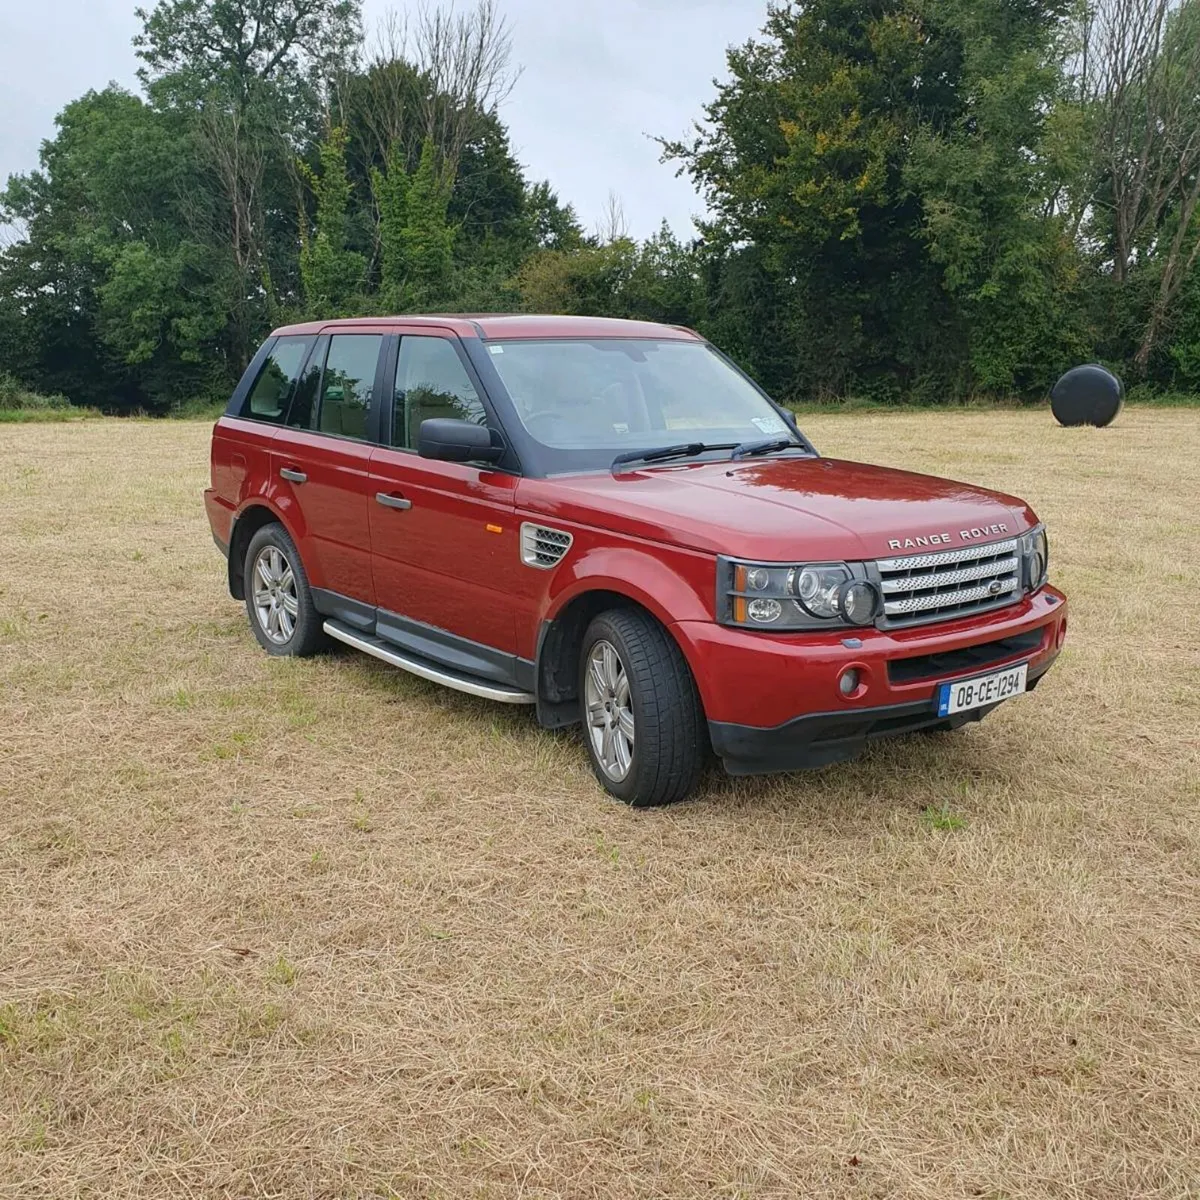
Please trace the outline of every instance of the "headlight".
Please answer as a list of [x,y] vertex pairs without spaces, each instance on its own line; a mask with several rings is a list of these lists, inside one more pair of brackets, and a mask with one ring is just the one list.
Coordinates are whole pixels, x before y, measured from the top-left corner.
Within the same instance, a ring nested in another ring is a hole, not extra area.
[[845,584],[839,591],[838,602],[839,614],[851,625],[862,626],[873,624],[881,608],[881,593],[874,583],[863,580],[855,580]]
[[1044,525],[1039,525],[1024,535],[1021,540],[1026,590],[1035,591],[1046,583],[1048,574],[1049,556],[1048,540]]
[[874,622],[881,607],[881,596],[876,585],[864,577],[862,566],[836,563],[784,565],[743,563],[720,558],[718,612],[722,623],[748,628],[790,630],[869,625]]
[[832,619],[839,616],[838,594],[843,585],[849,583],[852,577],[849,568],[843,564],[825,564],[794,568],[789,577],[789,588],[804,609],[813,616],[824,619]]

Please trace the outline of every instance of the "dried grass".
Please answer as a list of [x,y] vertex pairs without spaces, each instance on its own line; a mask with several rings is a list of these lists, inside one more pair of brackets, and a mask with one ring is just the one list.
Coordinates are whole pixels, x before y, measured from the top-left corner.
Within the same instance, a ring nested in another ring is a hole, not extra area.
[[602,796],[573,737],[541,734],[527,716],[447,693],[352,654],[298,664],[263,657],[229,598],[198,500],[207,465],[207,424],[97,422],[68,427],[5,427],[0,451],[0,1196],[567,1197],[1176,1197],[1200,1195],[1200,475],[1197,413],[1128,410],[1112,430],[1059,430],[1044,412],[810,417],[805,425],[825,451],[970,479],[1029,497],[1052,528],[1055,576],[1073,598],[1070,646],[1045,686],[963,735],[886,743],[858,763],[809,776],[735,783],[714,774],[695,802],[638,815]]

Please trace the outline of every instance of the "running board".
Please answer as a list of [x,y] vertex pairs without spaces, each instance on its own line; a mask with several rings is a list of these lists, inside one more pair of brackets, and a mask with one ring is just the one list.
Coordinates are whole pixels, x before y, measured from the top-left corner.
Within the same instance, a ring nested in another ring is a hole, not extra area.
[[513,688],[453,672],[422,659],[405,654],[396,647],[380,638],[357,631],[338,621],[329,620],[324,623],[324,631],[332,638],[421,678],[470,695],[502,703],[517,705],[531,705],[536,703],[536,696]]

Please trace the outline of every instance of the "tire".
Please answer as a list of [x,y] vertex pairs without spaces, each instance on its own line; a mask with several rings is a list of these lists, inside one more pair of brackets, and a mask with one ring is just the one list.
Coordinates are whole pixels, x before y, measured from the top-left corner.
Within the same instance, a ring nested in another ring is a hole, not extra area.
[[[286,530],[279,523],[270,523],[256,532],[249,543],[244,562],[244,587],[246,607],[251,627],[262,648],[270,655],[284,657],[310,657],[327,647],[328,641],[323,629],[323,619],[314,607],[311,591],[298,551]],[[264,573],[259,573],[260,562]]]
[[637,808],[670,804],[685,798],[694,788],[707,756],[707,733],[702,705],[690,670],[677,644],[654,618],[638,609],[615,609],[594,618],[583,638],[579,667],[580,697],[586,751],[598,780],[615,798]]

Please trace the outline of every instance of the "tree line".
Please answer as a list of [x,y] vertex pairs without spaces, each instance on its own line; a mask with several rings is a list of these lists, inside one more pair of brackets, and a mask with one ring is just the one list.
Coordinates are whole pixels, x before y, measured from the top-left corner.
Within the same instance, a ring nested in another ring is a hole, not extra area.
[[25,386],[111,411],[169,412],[187,402],[226,395],[267,330],[292,319],[426,311],[538,311],[635,317],[689,325],[708,335],[785,401],[860,395],[887,402],[948,402],[981,396],[1040,396],[1069,365],[1098,359],[1145,388],[1200,391],[1200,0],[799,0],[769,5],[761,35],[728,53],[728,74],[688,138],[662,141],[664,163],[693,179],[709,211],[687,244],[666,228],[641,243],[627,236],[616,205],[603,228],[588,233],[549,181],[530,181],[514,156],[500,110],[516,79],[509,27],[492,0],[468,10],[427,7],[365,35],[358,0],[162,0],[139,14],[140,92],[109,86],[65,107],[34,171],[10,178],[0,200],[0,370]]

